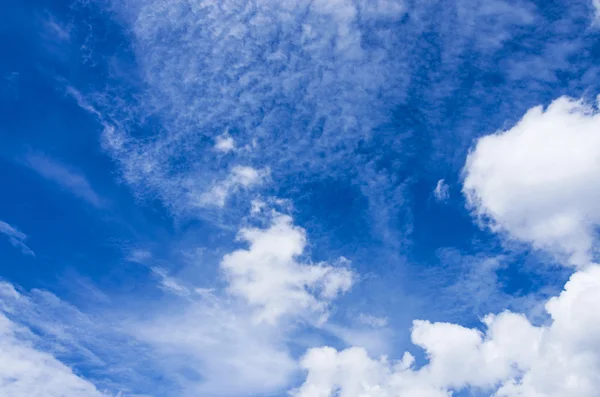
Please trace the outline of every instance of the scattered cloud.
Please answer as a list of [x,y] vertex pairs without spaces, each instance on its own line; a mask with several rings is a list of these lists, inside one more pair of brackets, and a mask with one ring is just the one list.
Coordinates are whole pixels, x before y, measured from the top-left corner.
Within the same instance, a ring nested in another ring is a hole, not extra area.
[[[0,283],[0,311],[26,327],[33,329],[40,335],[41,350],[54,356],[93,370],[89,381],[113,391],[120,390],[123,396],[172,396],[238,396],[269,395],[284,391],[298,374],[298,364],[290,346],[305,345],[295,340],[298,322],[310,321],[313,326],[342,340],[364,341],[384,335],[377,330],[350,330],[331,324],[323,324],[330,304],[337,296],[350,288],[354,277],[343,257],[335,264],[311,263],[304,251],[307,244],[306,231],[294,225],[291,217],[266,210],[257,222],[270,220],[266,228],[250,227],[240,229],[239,240],[249,244],[247,248],[234,249],[223,257],[220,266],[227,285],[217,291],[185,283],[170,274],[167,269],[155,266],[150,252],[139,249],[131,252],[128,259],[146,265],[158,280],[158,286],[168,294],[148,295],[144,300],[137,295],[121,295],[115,307],[112,299],[95,303],[106,309],[85,314],[46,291],[34,290],[27,294],[18,292],[8,283]],[[376,353],[384,350],[383,342],[371,343]]]
[[105,205],[104,200],[95,192],[86,178],[78,172],[50,158],[40,154],[28,154],[25,158],[25,164],[30,168],[46,179],[57,184],[71,193],[92,205],[99,208]]
[[226,153],[228,153],[235,150],[235,142],[233,138],[229,135],[225,133],[216,138],[215,141],[214,149],[219,152]]
[[27,239],[27,236],[23,233],[6,222],[0,221],[0,234],[3,234],[8,237],[10,243],[15,247],[19,248],[24,254],[28,255],[35,256],[34,252],[23,242]]
[[445,183],[444,179],[440,179],[437,183],[433,193],[434,193],[435,198],[439,201],[444,201],[448,200],[449,196],[449,186]]
[[573,264],[587,264],[591,258],[596,226],[600,223],[600,184],[596,175],[600,174],[600,114],[590,105],[578,100],[563,97],[554,101],[545,109],[540,106],[530,109],[514,127],[479,139],[468,157],[465,169],[464,191],[470,208],[495,231],[504,231],[514,238],[531,243],[534,247],[569,257],[569,262]]
[[600,19],[600,0],[592,0],[592,5],[594,9],[595,13],[594,17],[595,23],[599,23],[598,22]]

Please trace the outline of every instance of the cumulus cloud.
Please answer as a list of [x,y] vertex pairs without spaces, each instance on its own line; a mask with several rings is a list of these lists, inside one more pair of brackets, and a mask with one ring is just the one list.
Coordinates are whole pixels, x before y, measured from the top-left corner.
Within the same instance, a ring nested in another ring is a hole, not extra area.
[[465,169],[464,191],[469,205],[477,216],[486,220],[493,231],[506,231],[511,237],[533,244],[535,248],[544,249],[559,255],[566,255],[572,264],[586,264],[591,258],[596,226],[600,223],[600,184],[597,176],[600,171],[600,114],[591,106],[579,100],[563,97],[556,100],[545,109],[540,106],[530,109],[514,127],[479,139],[468,157]]
[[43,155],[37,154],[28,154],[25,159],[25,164],[44,178],[57,184],[70,192],[76,196],[86,201],[96,207],[102,207],[105,201],[95,192],[86,178],[78,172],[62,164]]
[[523,315],[507,312],[496,315],[489,315],[484,318],[485,332],[448,323],[433,323],[415,320],[411,338],[414,343],[425,350],[428,362],[419,368],[415,366],[413,357],[407,352],[401,361],[391,361],[384,357],[377,359],[371,358],[364,349],[356,347],[340,351],[327,347],[310,349],[300,363],[307,372],[306,382],[292,394],[298,397],[414,396],[447,397],[462,389],[473,388],[497,397],[512,397],[535,396],[544,397],[595,396],[600,386],[600,314],[594,308],[594,302],[600,301],[600,265],[592,265],[574,274],[561,294],[547,301],[546,309],[552,319],[549,325],[534,326]]
[[0,233],[8,237],[10,243],[15,247],[19,248],[24,254],[28,255],[35,256],[34,252],[23,242],[27,239],[27,236],[23,233],[6,222],[0,221]]
[[257,309],[256,320],[274,323],[281,317],[287,315],[302,315],[308,313],[326,314],[327,304],[338,295],[349,290],[352,285],[354,276],[350,270],[344,267],[318,263],[303,262],[300,258],[307,244],[306,234],[303,229],[293,225],[292,218],[286,215],[277,214],[268,229],[245,228],[240,231],[239,239],[249,244],[248,249],[240,249],[226,255],[220,264],[228,282],[228,291],[235,296],[241,297]]
[[595,21],[597,24],[600,19],[600,0],[592,0],[592,5],[595,11]]
[[433,193],[434,193],[435,198],[439,201],[444,201],[448,199],[449,197],[449,187],[444,180],[445,179],[440,179],[437,183]]

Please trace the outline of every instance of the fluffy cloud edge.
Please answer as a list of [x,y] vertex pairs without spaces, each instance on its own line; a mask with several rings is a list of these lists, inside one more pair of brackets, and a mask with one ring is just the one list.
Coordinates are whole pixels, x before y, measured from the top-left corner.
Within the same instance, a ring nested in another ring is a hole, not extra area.
[[539,106],[532,108],[510,129],[480,138],[468,156],[464,170],[463,192],[466,197],[468,206],[478,218],[495,232],[504,232],[511,238],[532,244],[534,248],[548,251],[564,262],[573,265],[584,265],[592,261],[594,244],[596,237],[595,227],[600,223],[600,184],[595,176],[600,172],[600,115],[595,107],[582,100],[562,97],[555,100],[546,108]]

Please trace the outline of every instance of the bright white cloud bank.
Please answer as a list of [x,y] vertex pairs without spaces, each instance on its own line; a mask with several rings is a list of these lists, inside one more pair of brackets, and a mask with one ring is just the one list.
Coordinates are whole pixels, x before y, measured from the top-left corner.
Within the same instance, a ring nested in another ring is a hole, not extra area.
[[600,119],[600,115],[591,107],[582,102],[564,97],[556,100],[546,109],[539,107],[532,108],[512,129],[481,138],[468,158],[465,171],[464,191],[470,205],[478,216],[489,218],[492,230],[508,232],[512,237],[532,244],[537,248],[568,256],[571,263],[584,264],[589,262],[595,235],[594,229],[600,222]]
[[600,300],[600,266],[594,265],[585,270],[574,274],[561,294],[547,302],[546,308],[552,319],[551,325],[535,327],[522,315],[509,312],[484,317],[485,332],[447,323],[432,323],[425,321],[415,321],[411,340],[426,351],[430,363],[415,370],[412,356],[406,353],[403,359],[396,362],[370,358],[364,349],[356,347],[340,351],[328,347],[311,349],[302,360],[302,365],[308,372],[307,381],[293,394],[298,397],[411,397],[443,397],[452,395],[452,391],[468,387],[483,390],[496,397],[596,397],[600,388],[600,312],[594,309]]

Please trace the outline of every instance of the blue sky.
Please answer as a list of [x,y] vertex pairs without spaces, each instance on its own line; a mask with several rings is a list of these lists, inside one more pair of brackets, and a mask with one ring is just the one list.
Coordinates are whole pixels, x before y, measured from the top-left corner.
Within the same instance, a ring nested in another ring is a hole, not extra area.
[[600,219],[600,120],[597,97],[600,92],[600,5],[599,1],[403,0],[221,0],[127,0],[7,1],[0,12],[0,179],[0,394],[12,397],[106,397],[237,396],[354,397],[460,396],[533,397],[596,396],[600,386],[600,317],[592,310],[600,301],[597,230]]

